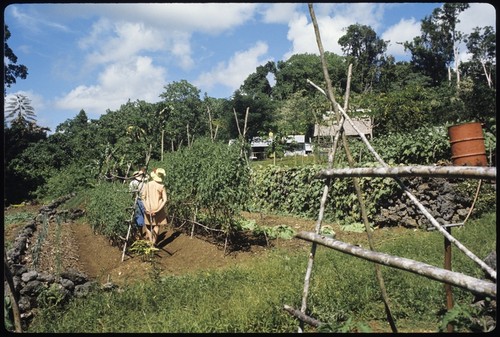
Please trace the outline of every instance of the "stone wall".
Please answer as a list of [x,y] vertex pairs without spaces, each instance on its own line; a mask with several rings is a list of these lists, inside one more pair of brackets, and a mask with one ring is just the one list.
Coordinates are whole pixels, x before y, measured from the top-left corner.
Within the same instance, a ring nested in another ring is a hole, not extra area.
[[[33,233],[37,230],[37,226],[41,225],[41,219],[53,219],[57,212],[57,207],[73,196],[68,195],[53,202],[47,206],[41,207],[37,216],[20,230],[12,246],[6,253],[7,265],[11,274],[15,293],[16,293],[23,331],[25,332],[33,316],[33,310],[41,305],[50,305],[67,303],[73,297],[85,297],[97,284],[89,279],[84,273],[73,269],[64,271],[56,275],[29,269],[27,262],[28,256],[31,252],[28,248],[30,244]],[[75,213],[68,216],[72,218],[80,216],[82,213],[77,210]],[[4,281],[4,287],[5,291],[4,296],[8,296],[8,284]],[[113,288],[113,285],[105,284],[103,288]]]
[[[426,209],[441,225],[448,224],[454,224],[463,222],[467,215],[472,204],[475,190],[468,195],[458,190],[458,182],[450,179],[440,178],[428,178],[416,177],[409,179],[401,179],[409,190]],[[412,201],[404,193],[400,188],[400,192],[390,198],[375,217],[374,221],[376,226],[382,227],[387,226],[399,226],[425,229],[433,226]]]

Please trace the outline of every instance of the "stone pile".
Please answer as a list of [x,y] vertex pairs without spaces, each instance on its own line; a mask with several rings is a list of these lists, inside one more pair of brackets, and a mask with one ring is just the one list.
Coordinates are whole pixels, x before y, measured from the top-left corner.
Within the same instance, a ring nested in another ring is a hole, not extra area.
[[[33,234],[36,230],[42,218],[53,219],[57,212],[57,207],[73,196],[68,195],[53,202],[47,206],[41,207],[38,215],[23,228],[19,232],[12,246],[6,253],[7,265],[11,274],[15,293],[16,293],[23,331],[26,329],[33,316],[33,309],[42,305],[64,304],[73,297],[84,297],[96,286],[95,282],[90,280],[85,274],[77,270],[70,270],[64,271],[56,275],[29,269],[27,265],[28,258],[27,254],[31,253],[28,249]],[[4,296],[8,296],[8,284],[4,281],[4,287],[5,291]],[[76,211],[76,216],[82,212]],[[114,288],[108,285],[104,288]]]
[[[463,222],[469,212],[473,199],[471,195],[467,195],[461,192],[457,188],[457,184],[449,179],[441,178],[427,178],[417,177],[412,179],[402,180],[409,190],[435,219],[442,225],[449,224],[455,224]],[[387,226],[399,226],[424,229],[434,227],[411,200],[400,189],[399,193],[395,194],[379,212],[375,217],[374,221],[376,226],[382,227]]]

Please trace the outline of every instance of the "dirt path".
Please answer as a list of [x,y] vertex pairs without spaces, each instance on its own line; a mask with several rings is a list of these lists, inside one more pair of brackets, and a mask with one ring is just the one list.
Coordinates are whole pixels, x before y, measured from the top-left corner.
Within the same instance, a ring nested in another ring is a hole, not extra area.
[[[306,257],[310,249],[310,243],[299,239],[278,239],[270,241],[268,245],[250,245],[247,249],[225,253],[223,245],[216,245],[200,238],[190,236],[180,231],[175,231],[167,225],[160,230],[159,250],[154,259],[154,264],[137,255],[127,254],[122,262],[122,246],[112,246],[105,236],[93,233],[91,226],[80,220],[58,224],[50,221],[42,240],[38,240],[43,230],[40,224],[32,236],[30,252],[38,245],[41,247],[37,256],[31,252],[27,257],[30,268],[55,274],[63,270],[76,269],[84,273],[91,278],[101,283],[111,282],[118,285],[130,284],[150,277],[153,270],[161,275],[177,275],[233,266],[264,257],[273,247],[280,247],[294,251],[303,250]],[[244,213],[244,217],[249,220],[254,220],[259,226],[269,226],[286,225],[297,231],[314,231],[315,221],[292,217],[251,213]],[[353,243],[363,243],[366,239],[366,234],[343,232],[337,225],[329,224],[336,231],[338,239]],[[5,240],[13,240],[17,230],[22,228],[25,223],[6,224],[4,234]],[[32,207],[31,211],[38,210],[39,207]],[[383,234],[377,230],[376,236]]]
[[[132,283],[149,276],[154,265],[138,256],[127,253],[122,263],[122,248],[111,246],[107,239],[100,235],[95,235],[88,224],[82,223],[74,223],[71,227],[78,246],[82,267],[88,276],[102,282],[112,281],[117,284]],[[177,275],[209,269],[220,268],[241,263],[257,255],[257,252],[240,252],[225,256],[223,248],[197,238],[189,236],[181,232],[175,232],[168,228],[164,228],[160,233],[160,238],[164,238],[159,245],[160,249],[155,256],[154,268],[159,268],[162,274]],[[265,248],[257,250],[259,254],[265,253]]]

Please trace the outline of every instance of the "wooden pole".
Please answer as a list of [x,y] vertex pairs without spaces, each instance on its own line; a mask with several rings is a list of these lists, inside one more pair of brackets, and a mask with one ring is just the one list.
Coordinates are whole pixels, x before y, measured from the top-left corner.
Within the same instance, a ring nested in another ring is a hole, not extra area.
[[420,262],[413,260],[396,256],[392,256],[384,253],[373,251],[310,232],[301,231],[295,235],[298,238],[317,243],[330,248],[367,260],[388,266],[400,269],[424,276],[428,278],[447,283],[480,294],[496,298],[496,284],[492,282],[475,278],[456,272],[450,271]]
[[367,177],[404,177],[413,176],[432,177],[455,178],[488,179],[496,180],[496,167],[457,166],[398,166],[396,167],[381,167],[359,168],[351,168],[331,169],[323,170],[318,173],[318,177]]
[[[328,70],[320,35],[319,29],[314,11],[313,4],[309,2],[308,6],[315,32],[317,42],[320,53],[320,57],[324,76],[327,86],[327,96],[331,103],[338,123],[342,119],[339,110],[341,109],[340,105],[336,102]],[[389,298],[387,294],[381,270],[379,265],[375,263],[376,278],[379,284],[386,314],[393,333],[397,333],[397,328],[390,307]],[[372,250],[374,250],[374,245],[370,230],[365,203],[363,197],[359,181],[357,177],[353,177],[353,183],[358,201],[360,206],[361,217],[365,226],[370,248]],[[344,132],[340,132],[347,159],[350,167],[355,167],[355,162],[352,156],[346,136]],[[348,106],[349,92],[349,86],[346,92],[346,97],[344,110],[347,110]],[[341,131],[343,128],[343,122],[340,126]],[[348,114],[343,113],[344,116]]]
[[[445,250],[444,259],[444,269],[451,271],[451,256],[452,258],[451,251],[451,243],[445,236],[444,241],[444,252]],[[447,310],[450,311],[453,307],[453,299],[452,288],[450,284],[446,283],[444,285],[446,296],[446,302]],[[453,332],[453,326],[450,322],[447,325],[447,332]],[[451,227],[446,227],[446,229],[451,236]]]
[[[494,270],[470,251],[457,240],[450,235],[429,212],[409,190],[398,177],[394,177],[394,178],[400,187],[408,197],[431,223],[435,228],[459,248],[467,256],[475,262],[494,279],[496,279],[497,275],[496,271]],[[369,150],[374,155],[378,162],[382,164],[386,168],[390,167],[388,165],[373,148],[365,136],[356,126],[345,111],[339,106],[337,107],[345,118],[351,125],[358,134]],[[306,80],[313,85],[325,95],[327,94],[319,87],[309,80]]]

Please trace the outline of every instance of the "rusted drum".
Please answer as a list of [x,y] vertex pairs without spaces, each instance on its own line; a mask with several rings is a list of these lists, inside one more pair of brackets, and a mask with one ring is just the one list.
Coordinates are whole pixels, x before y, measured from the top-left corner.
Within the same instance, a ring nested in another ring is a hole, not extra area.
[[449,135],[451,148],[453,165],[458,166],[487,166],[487,161],[484,137],[481,123],[477,122],[470,123],[466,123],[452,126],[448,128],[448,133]]

